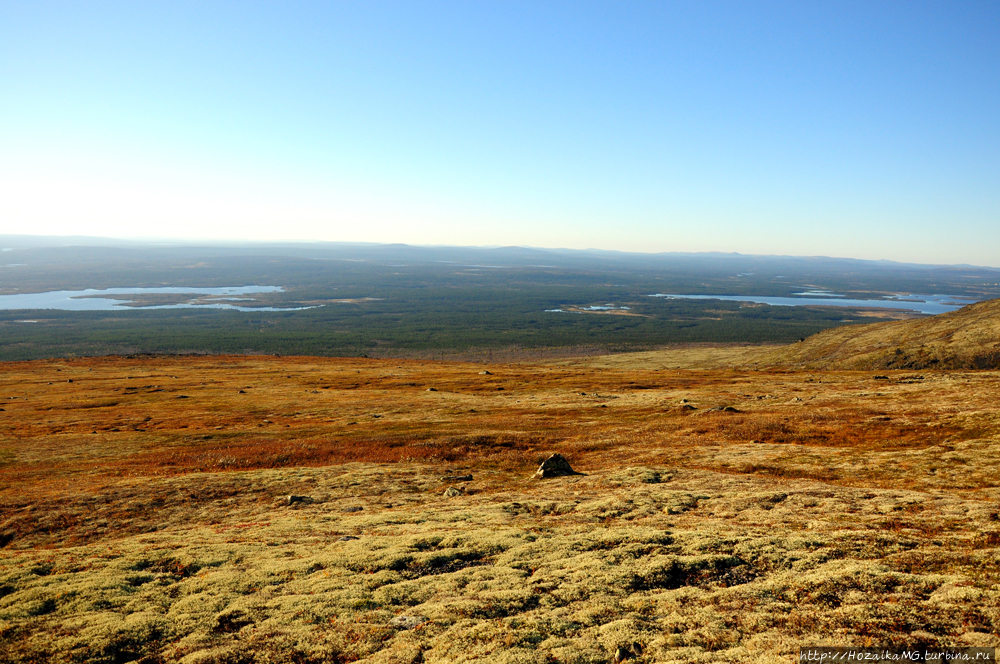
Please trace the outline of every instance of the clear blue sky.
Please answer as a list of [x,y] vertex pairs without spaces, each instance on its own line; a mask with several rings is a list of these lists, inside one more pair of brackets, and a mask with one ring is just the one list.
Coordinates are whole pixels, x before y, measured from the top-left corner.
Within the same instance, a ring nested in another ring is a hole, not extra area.
[[327,240],[623,249],[638,251],[730,251],[1000,265],[1000,2],[453,2],[57,2],[0,0],[0,232],[123,236]]

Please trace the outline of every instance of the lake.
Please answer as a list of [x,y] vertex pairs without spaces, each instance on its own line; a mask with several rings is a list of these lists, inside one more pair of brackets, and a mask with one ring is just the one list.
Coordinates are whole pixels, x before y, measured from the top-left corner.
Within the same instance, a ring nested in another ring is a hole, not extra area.
[[938,295],[902,294],[876,299],[855,299],[847,298],[842,295],[825,291],[808,291],[792,297],[749,296],[735,295],[711,295],[653,294],[648,297],[672,299],[693,299],[739,301],[781,306],[827,306],[861,308],[881,308],[910,310],[926,314],[938,314],[953,311],[980,300],[978,298],[949,295]]
[[[238,302],[254,301],[253,294],[283,292],[282,286],[251,286],[204,288],[186,287],[120,288],[52,291],[48,292],[0,295],[0,310],[54,309],[76,311],[92,311],[203,308],[223,309],[252,312],[267,311],[285,311],[306,309],[315,307],[296,307],[292,308],[239,306]],[[184,303],[135,307],[128,306],[131,300],[113,299],[111,296],[169,294],[192,295],[191,299]],[[210,301],[201,299],[210,296]]]

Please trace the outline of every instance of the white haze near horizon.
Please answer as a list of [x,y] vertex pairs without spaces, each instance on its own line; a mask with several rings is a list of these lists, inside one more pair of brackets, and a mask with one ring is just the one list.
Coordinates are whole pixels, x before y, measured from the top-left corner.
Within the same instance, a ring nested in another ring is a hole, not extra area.
[[307,183],[193,172],[168,178],[149,173],[115,174],[97,169],[90,173],[44,173],[45,169],[13,171],[0,168],[0,199],[5,203],[0,218],[0,233],[212,241],[307,241],[401,243],[414,245],[558,247],[572,249],[599,249],[646,253],[675,252],[732,252],[754,255],[832,256],[913,263],[990,265],[997,262],[995,247],[1000,245],[1000,223],[984,228],[966,222],[961,232],[949,232],[950,224],[925,221],[900,232],[901,222],[880,222],[875,214],[861,223],[795,222],[788,211],[746,213],[738,220],[709,215],[703,210],[680,210],[672,214],[615,214],[611,211],[541,209],[534,214],[500,205],[486,209],[469,201],[448,201],[418,192],[334,189]]

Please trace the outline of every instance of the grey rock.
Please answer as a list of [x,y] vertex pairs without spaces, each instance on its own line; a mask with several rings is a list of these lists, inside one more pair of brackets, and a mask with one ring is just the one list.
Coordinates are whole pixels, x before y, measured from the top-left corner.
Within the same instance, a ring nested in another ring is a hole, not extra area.
[[430,621],[427,617],[419,615],[410,615],[402,614],[395,617],[390,621],[390,625],[399,629],[408,630],[413,629]]

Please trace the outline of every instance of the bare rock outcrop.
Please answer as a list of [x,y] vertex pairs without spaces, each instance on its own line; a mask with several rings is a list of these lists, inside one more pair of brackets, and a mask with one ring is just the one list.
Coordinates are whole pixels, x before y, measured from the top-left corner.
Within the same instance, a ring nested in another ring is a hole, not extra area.
[[534,477],[538,479],[564,476],[579,475],[584,475],[584,473],[577,472],[571,466],[565,457],[558,453],[555,453],[542,462],[535,474]]

